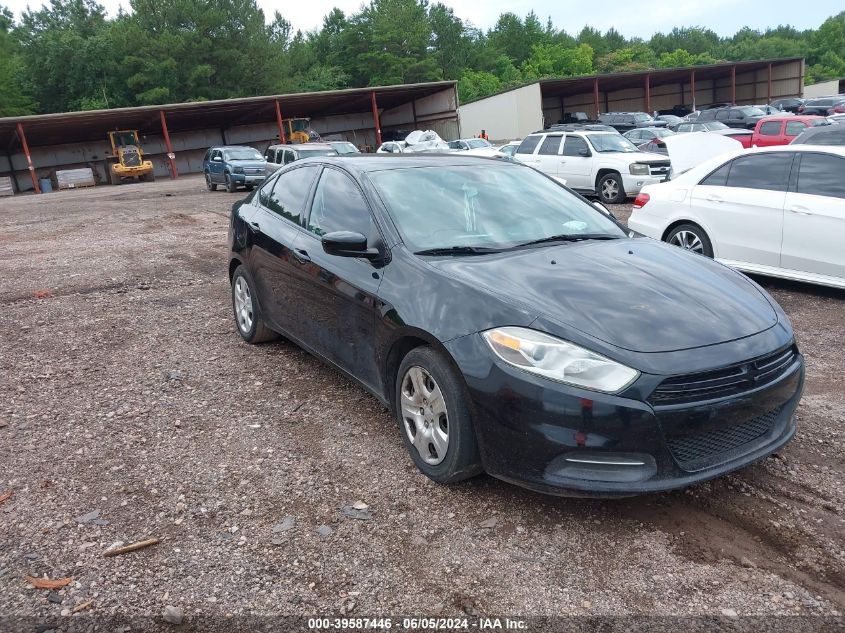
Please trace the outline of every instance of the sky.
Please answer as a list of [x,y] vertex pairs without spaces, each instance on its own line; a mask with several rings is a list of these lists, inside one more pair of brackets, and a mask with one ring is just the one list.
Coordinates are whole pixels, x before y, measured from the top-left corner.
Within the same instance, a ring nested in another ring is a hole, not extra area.
[[[768,0],[762,4],[753,2],[738,3],[733,0],[689,0],[637,3],[626,0],[605,0],[588,11],[582,3],[553,0],[440,0],[453,8],[458,16],[483,29],[491,28],[501,13],[510,11],[523,16],[533,9],[543,22],[550,16],[556,27],[575,35],[587,24],[604,31],[612,27],[627,37],[635,36],[647,39],[656,32],[666,32],[677,26],[698,26],[710,28],[720,35],[731,35],[744,26],[762,30],[777,26],[781,20],[799,29],[816,28],[828,17],[842,10],[842,0],[814,0],[811,10],[797,10],[794,1]],[[309,30],[319,26],[323,18],[335,5],[348,14],[357,10],[362,4],[361,0],[316,0],[302,1],[257,0],[269,19],[277,9],[292,23],[294,29]],[[28,5],[35,7],[40,6],[40,0],[0,0],[0,5],[5,5],[18,15]],[[128,0],[98,0],[112,16],[120,6],[129,7]]]

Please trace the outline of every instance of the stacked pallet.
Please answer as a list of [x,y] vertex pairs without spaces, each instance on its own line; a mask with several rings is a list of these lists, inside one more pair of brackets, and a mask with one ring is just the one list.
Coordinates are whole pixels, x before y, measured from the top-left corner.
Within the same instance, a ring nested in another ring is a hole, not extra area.
[[91,168],[73,169],[56,171],[56,179],[59,189],[69,189],[73,188],[95,186],[94,174]]
[[5,176],[0,176],[0,197],[13,195],[14,193],[11,177]]

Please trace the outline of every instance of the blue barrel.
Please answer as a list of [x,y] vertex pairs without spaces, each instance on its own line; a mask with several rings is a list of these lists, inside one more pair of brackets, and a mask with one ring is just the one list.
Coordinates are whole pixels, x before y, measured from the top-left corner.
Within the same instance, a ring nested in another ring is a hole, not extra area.
[[52,192],[52,184],[51,179],[47,178],[39,179],[39,186],[42,193],[48,193]]

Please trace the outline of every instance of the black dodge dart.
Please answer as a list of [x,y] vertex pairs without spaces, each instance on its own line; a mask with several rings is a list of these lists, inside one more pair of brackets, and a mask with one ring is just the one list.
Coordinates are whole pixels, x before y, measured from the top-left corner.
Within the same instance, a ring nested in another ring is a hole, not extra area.
[[285,167],[232,209],[229,270],[236,327],[246,342],[257,343],[284,336],[339,369],[392,409],[411,458],[428,477],[447,484],[484,473],[540,491],[564,495],[617,496],[674,488],[710,479],[764,458],[787,443],[795,433],[795,411],[803,389],[804,367],[788,318],[774,300],[750,279],[708,258],[628,232],[612,216],[531,167],[493,159],[445,155],[362,156],[306,159]]

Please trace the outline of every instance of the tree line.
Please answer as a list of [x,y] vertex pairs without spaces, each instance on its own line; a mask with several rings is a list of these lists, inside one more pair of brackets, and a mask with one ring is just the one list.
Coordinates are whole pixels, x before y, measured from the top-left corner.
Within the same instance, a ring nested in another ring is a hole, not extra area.
[[478,29],[442,3],[425,0],[374,0],[349,15],[336,8],[324,16],[321,27],[307,32],[298,31],[277,11],[269,22],[254,0],[130,0],[131,11],[109,18],[96,0],[51,0],[39,9],[26,11],[17,21],[7,8],[0,6],[0,116],[94,109],[441,80],[457,80],[462,103],[537,79],[800,55],[807,59],[806,83],[845,76],[845,11],[828,18],[816,29],[800,30],[783,25],[760,32],[746,27],[727,38],[703,27],[677,27],[668,33],[656,33],[649,39],[627,38],[613,28],[603,32],[588,26],[573,35],[532,13],[524,17],[504,12],[490,30]]

